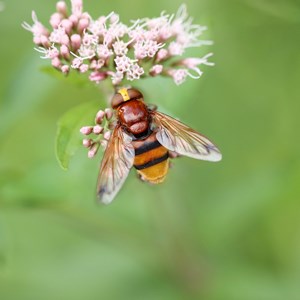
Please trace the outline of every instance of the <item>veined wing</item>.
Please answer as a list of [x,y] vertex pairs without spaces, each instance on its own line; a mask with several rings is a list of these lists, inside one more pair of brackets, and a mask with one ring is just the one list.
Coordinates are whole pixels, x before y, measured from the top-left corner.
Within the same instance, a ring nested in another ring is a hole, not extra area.
[[216,162],[221,160],[222,156],[218,148],[207,138],[186,125],[175,119],[171,117],[160,112],[151,111],[152,118],[154,122],[158,129],[156,136],[158,141],[166,148],[179,154],[197,159]]
[[133,164],[134,158],[134,149],[131,143],[131,138],[123,131],[118,124],[114,129],[104,154],[101,164],[100,171],[98,179],[97,188],[97,195],[100,201],[105,204],[109,204],[114,198],[122,186],[126,179]]

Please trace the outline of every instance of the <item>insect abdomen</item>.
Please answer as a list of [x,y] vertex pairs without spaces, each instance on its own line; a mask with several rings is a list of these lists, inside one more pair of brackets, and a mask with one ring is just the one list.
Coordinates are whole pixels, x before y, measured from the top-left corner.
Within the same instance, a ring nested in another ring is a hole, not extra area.
[[142,179],[151,183],[161,183],[165,178],[168,171],[169,165],[169,159],[168,150],[159,143],[156,138],[156,133],[152,133],[146,140],[132,142],[135,149],[135,153],[134,166],[137,170],[137,172],[141,175]]

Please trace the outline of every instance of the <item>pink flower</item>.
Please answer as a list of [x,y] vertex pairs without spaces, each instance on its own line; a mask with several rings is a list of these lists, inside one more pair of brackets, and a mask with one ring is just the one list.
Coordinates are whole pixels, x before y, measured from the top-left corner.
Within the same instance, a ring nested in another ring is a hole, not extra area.
[[101,81],[102,81],[107,78],[108,75],[107,72],[103,72],[95,71],[91,73],[89,77],[90,80],[95,82],[98,83]]
[[127,79],[131,81],[141,78],[139,77],[144,74],[144,69],[137,64],[135,63],[136,64],[132,64],[130,68],[127,72]]
[[78,17],[80,17],[82,13],[83,7],[83,5],[82,0],[71,0],[72,8],[72,14]]
[[44,47],[35,48],[35,50],[43,54],[45,55],[40,57],[42,58],[45,59],[53,59],[58,57],[60,53],[59,54],[59,50],[56,47],[52,45],[52,46],[47,49],[43,48]]
[[98,143],[94,143],[90,148],[90,150],[88,152],[88,158],[92,158],[97,154],[100,144]]
[[128,47],[128,43],[123,42],[125,41],[120,40],[118,41],[117,41],[112,45],[114,50],[114,53],[118,56],[125,56],[127,54],[128,50],[127,45]]
[[68,74],[70,70],[70,67],[67,65],[63,65],[61,68],[62,73],[64,74]]
[[27,22],[23,22],[22,27],[27,30],[32,32],[33,33],[34,41],[35,44],[39,45],[41,41],[40,40],[42,36],[44,36],[48,37],[49,35],[49,33],[47,29],[39,22],[37,17],[34,11],[32,11],[32,19],[34,23],[31,27]]
[[89,69],[89,65],[87,64],[82,64],[82,66],[81,64],[79,68],[80,72],[80,73],[84,73],[88,71]]
[[80,131],[83,135],[88,135],[92,133],[93,131],[93,126],[85,126],[81,128]]
[[74,69],[79,69],[79,68],[82,64],[83,63],[83,59],[79,57],[75,57],[72,62],[71,67]]
[[132,64],[132,60],[128,57],[124,55],[122,56],[117,56],[114,61],[115,61],[116,65],[116,69],[119,73],[123,73],[129,71]]
[[58,1],[56,5],[56,9],[58,13],[62,14],[64,16],[68,15],[67,14],[67,6],[65,2],[63,1]]
[[108,121],[111,120],[112,116],[113,118],[113,113],[112,109],[108,108],[106,108],[105,111],[105,116]]
[[84,147],[89,148],[90,148],[93,142],[93,140],[91,139],[83,139],[83,142],[82,143]]
[[112,109],[106,108],[103,112],[103,110],[98,111],[95,118],[95,126],[85,126],[80,129],[80,132],[85,135],[89,135],[92,134],[93,138],[84,138],[82,143],[84,147],[89,149],[88,153],[88,157],[90,158],[94,157],[97,153],[100,146],[105,149],[109,140],[111,136],[111,129],[115,126],[114,113]]
[[196,67],[201,64],[203,64],[209,66],[214,66],[214,63],[212,62],[208,62],[208,60],[206,60],[214,54],[210,53],[201,58],[187,58],[180,61],[179,62],[178,64],[186,67],[192,69]]
[[154,57],[154,56],[157,52],[163,45],[156,42],[157,41],[149,40],[145,40],[135,43],[134,48],[135,59],[142,59],[148,57]]
[[110,131],[106,131],[103,136],[105,140],[109,141],[109,140],[111,136],[111,132]]
[[168,57],[170,57],[169,51],[166,49],[163,48],[161,49],[157,52],[156,61],[156,62],[160,62],[164,60],[168,59]]
[[70,56],[70,52],[68,47],[66,45],[62,45],[60,48],[60,53],[62,56],[63,57],[68,60]]
[[199,78],[202,73],[199,69],[199,65],[213,66],[213,62],[208,62],[211,53],[199,58],[192,58],[184,57],[187,48],[211,45],[210,41],[200,39],[202,33],[206,30],[205,26],[193,24],[192,20],[187,13],[186,6],[182,5],[175,15],[162,13],[157,18],[145,18],[132,21],[129,26],[122,23],[119,15],[113,12],[107,15],[103,15],[93,20],[89,13],[83,11],[83,0],[71,0],[71,14],[68,13],[65,1],[57,1],[56,12],[51,15],[50,22],[52,28],[49,30],[38,21],[36,14],[32,12],[33,26],[23,22],[23,28],[32,32],[34,41],[37,46],[36,50],[43,54],[43,58],[50,59],[53,66],[65,74],[75,70],[82,73],[88,73],[88,78],[93,82],[98,83],[109,77],[113,85],[121,85],[124,80],[137,80],[151,76],[171,76],[177,85],[184,82],[187,77]]
[[105,116],[105,112],[102,110],[101,110],[96,114],[95,123],[98,124],[102,124],[103,120]]
[[59,13],[55,13],[51,15],[49,23],[50,23],[53,28],[58,28],[60,24],[63,19],[63,16]]
[[51,33],[49,38],[50,42],[60,44],[68,45],[69,43],[69,37],[66,33],[65,28],[61,26],[60,26],[56,29],[54,29],[52,33]]
[[72,34],[70,38],[71,40],[71,45],[74,52],[75,50],[75,52],[80,48],[81,44],[81,36],[78,34],[73,34],[73,36]]
[[105,129],[103,127],[99,125],[95,125],[93,128],[93,133],[97,135],[98,135]]
[[155,65],[150,69],[149,74],[152,76],[156,76],[162,73],[163,69],[163,65],[157,65],[159,64]]
[[109,57],[113,54],[113,51],[110,49],[109,49],[107,45],[103,44],[99,44],[97,47],[97,54],[99,58],[101,58],[105,59]]
[[168,48],[168,51],[169,55],[174,56],[182,56],[185,50],[184,47],[180,44],[176,42],[171,42]]
[[121,72],[112,72],[111,75],[112,84],[115,85],[119,85],[122,81],[124,77],[123,73]]
[[167,71],[167,74],[172,77],[176,85],[180,85],[181,84],[185,81],[188,76],[194,79],[199,79],[202,74],[202,72],[198,69],[194,69],[194,70],[197,74],[198,75],[194,75],[187,71],[189,70],[186,69],[171,69]]

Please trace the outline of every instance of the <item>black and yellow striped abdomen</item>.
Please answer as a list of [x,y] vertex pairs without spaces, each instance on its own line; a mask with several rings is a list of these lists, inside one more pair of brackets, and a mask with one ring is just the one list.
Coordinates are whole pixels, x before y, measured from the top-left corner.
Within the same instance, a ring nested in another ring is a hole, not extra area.
[[137,170],[137,172],[141,175],[142,179],[151,183],[159,183],[163,182],[165,178],[168,171],[169,165],[169,159],[168,150],[159,143],[156,138],[156,133],[152,133],[151,135],[144,140],[133,141],[133,145],[135,149],[135,153],[134,166]]

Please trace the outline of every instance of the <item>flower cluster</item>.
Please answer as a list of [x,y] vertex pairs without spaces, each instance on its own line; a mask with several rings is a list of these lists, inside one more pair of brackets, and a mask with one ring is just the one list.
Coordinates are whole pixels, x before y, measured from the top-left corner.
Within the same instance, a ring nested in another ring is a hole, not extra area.
[[95,126],[85,126],[80,129],[81,133],[86,136],[93,134],[97,137],[93,139],[91,137],[83,139],[83,146],[89,149],[88,154],[88,158],[93,158],[97,153],[100,146],[106,149],[107,143],[110,138],[111,134],[111,130],[114,125],[113,115],[113,111],[107,107],[105,110],[101,110],[96,114],[95,121]]
[[206,27],[193,24],[187,13],[185,5],[181,6],[176,14],[168,15],[163,12],[158,18],[145,18],[132,21],[130,25],[123,24],[117,14],[113,12],[107,15],[94,19],[86,12],[84,12],[82,0],[71,0],[71,12],[68,12],[67,4],[63,1],[56,2],[56,11],[50,18],[51,31],[38,20],[36,13],[32,12],[33,26],[23,22],[23,28],[33,33],[33,41],[36,45],[36,50],[42,53],[42,58],[50,59],[53,67],[65,74],[74,69],[81,73],[87,73],[91,81],[98,83],[110,77],[113,85],[120,85],[125,80],[133,81],[142,77],[163,75],[171,77],[177,85],[183,83],[187,77],[198,78],[202,75],[199,65],[214,65],[207,60],[212,54],[210,53],[201,58],[181,58],[187,48],[211,44],[211,42],[199,39]]

